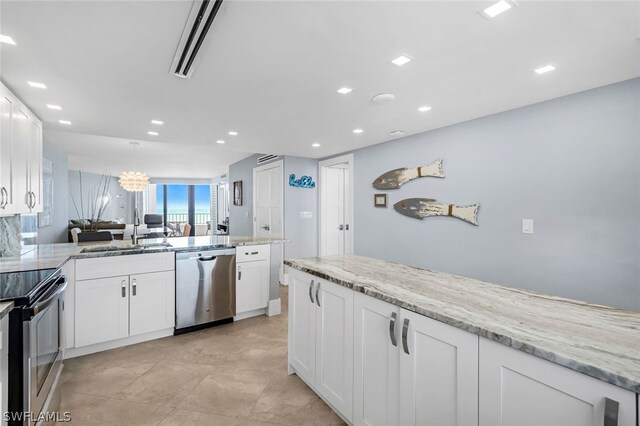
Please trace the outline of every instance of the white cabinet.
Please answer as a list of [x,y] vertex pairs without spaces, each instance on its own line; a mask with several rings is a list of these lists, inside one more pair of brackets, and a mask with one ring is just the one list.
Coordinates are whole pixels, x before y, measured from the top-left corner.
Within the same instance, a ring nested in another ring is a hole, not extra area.
[[[622,426],[631,426],[636,424],[636,395],[631,392],[558,365],[495,342],[482,338],[480,342],[479,420],[480,426],[491,426],[499,424],[505,426],[515,425],[521,426],[556,425],[571,426],[599,426],[610,424]],[[619,403],[618,419],[617,423],[605,422],[605,408],[608,398],[610,406]]]
[[269,301],[270,257],[270,245],[261,245],[259,246],[244,246],[236,248],[236,315],[258,310],[264,310],[267,306]]
[[401,334],[400,375],[400,425],[478,425],[478,336],[424,316],[402,309],[401,314],[402,323],[397,324]]
[[42,211],[42,122],[18,100],[4,85],[0,84],[0,215],[7,215]]
[[8,314],[0,320],[0,415],[0,425],[4,426],[6,422],[3,414],[6,412],[8,404],[8,326],[9,316]]
[[[153,253],[149,254],[82,259],[76,260],[74,310],[75,338],[66,341],[74,340],[75,348],[79,348],[120,339],[137,336],[173,328],[175,323],[175,286],[174,253]],[[159,272],[149,272],[155,270]]]
[[129,335],[129,276],[118,276],[108,278],[80,281],[76,282],[76,310],[75,315],[76,327],[75,345],[80,347],[126,337]]
[[348,421],[352,420],[353,400],[353,290],[295,271],[290,271],[289,304],[289,364],[317,393]]
[[173,271],[166,271],[154,273],[130,275],[130,302],[129,311],[130,335],[137,335],[168,328],[173,327],[175,318],[175,275]]

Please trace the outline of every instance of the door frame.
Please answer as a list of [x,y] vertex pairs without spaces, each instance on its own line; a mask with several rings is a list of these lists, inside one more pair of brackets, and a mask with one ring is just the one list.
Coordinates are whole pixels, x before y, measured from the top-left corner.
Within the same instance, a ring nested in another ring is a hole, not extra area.
[[324,183],[326,180],[325,173],[326,169],[341,164],[347,164],[347,168],[349,175],[349,181],[345,188],[345,217],[346,221],[349,226],[349,232],[345,233],[345,254],[353,254],[353,238],[355,226],[354,221],[353,207],[354,185],[354,158],[352,153],[339,156],[318,162],[318,186],[320,190],[318,192],[318,203],[319,211],[318,216],[319,220],[318,225],[318,254],[322,257],[324,246],[324,230],[325,218],[324,207],[326,195],[326,189]]
[[280,195],[281,199],[280,214],[282,234],[278,237],[283,238],[285,234],[284,213],[284,161],[281,159],[253,168],[252,203],[253,201],[252,210],[253,232],[254,237],[257,235],[256,208],[257,203],[256,176],[258,172],[274,168],[280,168],[280,172],[282,180],[282,185],[280,185]]

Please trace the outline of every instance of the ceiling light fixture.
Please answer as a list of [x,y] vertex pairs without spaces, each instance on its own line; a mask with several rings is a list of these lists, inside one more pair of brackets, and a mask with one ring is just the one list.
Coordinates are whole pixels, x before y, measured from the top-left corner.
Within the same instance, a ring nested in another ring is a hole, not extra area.
[[160,125],[158,126],[164,125],[164,121],[158,120],[151,120],[151,123],[155,125]]
[[32,87],[36,88],[45,89],[48,87],[45,84],[37,82],[30,81],[26,82]]
[[380,104],[384,104],[392,102],[396,99],[395,95],[388,93],[382,93],[376,95],[372,98],[372,102]]
[[506,0],[499,0],[499,1],[486,8],[482,10],[481,14],[486,17],[490,19],[495,17],[499,15],[512,8],[512,4]]
[[65,125],[71,125],[72,123],[70,121],[66,120],[59,120],[59,123]]
[[321,144],[317,143],[313,143],[311,146],[315,148],[317,148],[321,146]]
[[129,142],[133,147],[133,171],[123,172],[119,177],[119,183],[121,187],[125,190],[129,192],[140,192],[144,190],[149,184],[149,178],[147,174],[143,172],[136,171],[135,163],[136,147],[141,144],[138,142]]
[[403,54],[393,60],[390,62],[398,66],[402,66],[412,61],[414,59],[413,58],[405,54]]
[[3,43],[12,45],[16,45],[16,44],[12,37],[5,35],[0,34],[0,43]]
[[232,136],[237,136],[238,134],[238,132],[236,131],[229,131],[228,134]]
[[356,128],[358,129],[354,129],[353,132],[355,134],[359,134],[363,133],[364,130],[360,128]]
[[554,65],[550,64],[534,69],[535,73],[540,74],[542,74],[556,70],[556,68]]
[[341,87],[341,88],[337,90],[337,92],[344,95],[349,93],[352,92],[353,89],[345,86],[346,87]]
[[50,109],[55,110],[62,110],[62,107],[58,105],[49,104],[45,105]]
[[390,132],[390,136],[394,137],[395,138],[401,137],[405,135],[405,132],[401,130],[393,130],[395,131]]
[[421,112],[426,112],[431,110],[432,108],[429,106],[428,106],[424,105],[426,106],[422,106],[416,109]]
[[159,134],[158,132],[152,131],[148,131],[147,134],[153,136],[158,136]]
[[219,144],[224,144],[227,142],[223,140],[217,140],[216,143]]

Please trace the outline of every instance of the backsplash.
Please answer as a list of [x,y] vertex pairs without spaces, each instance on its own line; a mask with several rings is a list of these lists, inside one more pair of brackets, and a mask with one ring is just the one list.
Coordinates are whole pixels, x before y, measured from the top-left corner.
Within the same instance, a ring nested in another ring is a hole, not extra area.
[[0,257],[19,256],[21,251],[21,238],[20,215],[13,215],[15,216],[0,217]]

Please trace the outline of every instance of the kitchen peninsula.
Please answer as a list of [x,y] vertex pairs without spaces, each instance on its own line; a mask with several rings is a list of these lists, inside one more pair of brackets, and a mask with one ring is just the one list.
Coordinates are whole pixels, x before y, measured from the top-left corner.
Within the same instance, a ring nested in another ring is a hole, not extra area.
[[[360,256],[330,256],[285,261],[289,282],[289,371],[298,375],[351,424],[455,424],[511,424],[603,424],[636,425],[637,394],[640,390],[640,314],[633,312],[491,284],[460,276],[436,272]],[[618,423],[606,423],[613,411]]]

